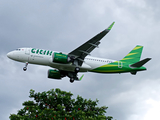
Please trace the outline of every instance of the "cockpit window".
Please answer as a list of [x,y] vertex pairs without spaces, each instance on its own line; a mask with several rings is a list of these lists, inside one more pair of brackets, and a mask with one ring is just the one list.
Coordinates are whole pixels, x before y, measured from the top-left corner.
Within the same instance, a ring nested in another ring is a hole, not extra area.
[[20,51],[22,49],[16,49],[16,51]]

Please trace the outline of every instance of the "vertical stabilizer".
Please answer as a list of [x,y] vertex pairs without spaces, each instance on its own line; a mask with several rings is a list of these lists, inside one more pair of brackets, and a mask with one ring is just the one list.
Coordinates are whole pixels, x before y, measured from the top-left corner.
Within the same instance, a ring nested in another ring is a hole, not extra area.
[[123,63],[127,62],[130,63],[135,63],[139,61],[140,61],[141,55],[143,48],[143,46],[138,45],[129,53],[121,60],[119,60]]

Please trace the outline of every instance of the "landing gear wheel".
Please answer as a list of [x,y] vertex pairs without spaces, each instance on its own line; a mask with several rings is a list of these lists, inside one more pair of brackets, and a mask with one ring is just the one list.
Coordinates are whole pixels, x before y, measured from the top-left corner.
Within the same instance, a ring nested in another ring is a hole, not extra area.
[[23,70],[26,71],[27,69],[27,67],[24,67]]
[[23,69],[25,72],[27,70],[28,62],[27,63],[26,61],[25,66]]
[[77,74],[80,70],[80,68],[78,67],[77,68],[76,66],[75,71]]
[[74,82],[74,78],[70,78],[70,82],[73,83]]

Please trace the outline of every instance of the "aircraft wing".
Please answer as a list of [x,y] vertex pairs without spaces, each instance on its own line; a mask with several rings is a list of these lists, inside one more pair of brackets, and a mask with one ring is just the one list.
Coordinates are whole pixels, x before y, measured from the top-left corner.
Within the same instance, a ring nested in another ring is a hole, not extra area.
[[88,55],[90,55],[90,52],[96,48],[100,44],[100,40],[110,31],[113,26],[115,22],[113,22],[108,28],[103,31],[92,38],[85,43],[80,46],[79,47],[68,54],[70,56],[75,58],[73,59],[77,59],[78,61],[78,65],[81,66],[85,57]]

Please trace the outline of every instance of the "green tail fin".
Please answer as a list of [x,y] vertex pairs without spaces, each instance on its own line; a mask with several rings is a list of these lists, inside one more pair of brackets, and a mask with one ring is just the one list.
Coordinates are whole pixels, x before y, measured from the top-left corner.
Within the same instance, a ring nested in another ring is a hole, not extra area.
[[140,61],[141,54],[143,49],[143,46],[140,46],[138,45],[129,53],[121,60],[119,60],[123,63],[127,62],[130,63],[135,63],[139,61]]

